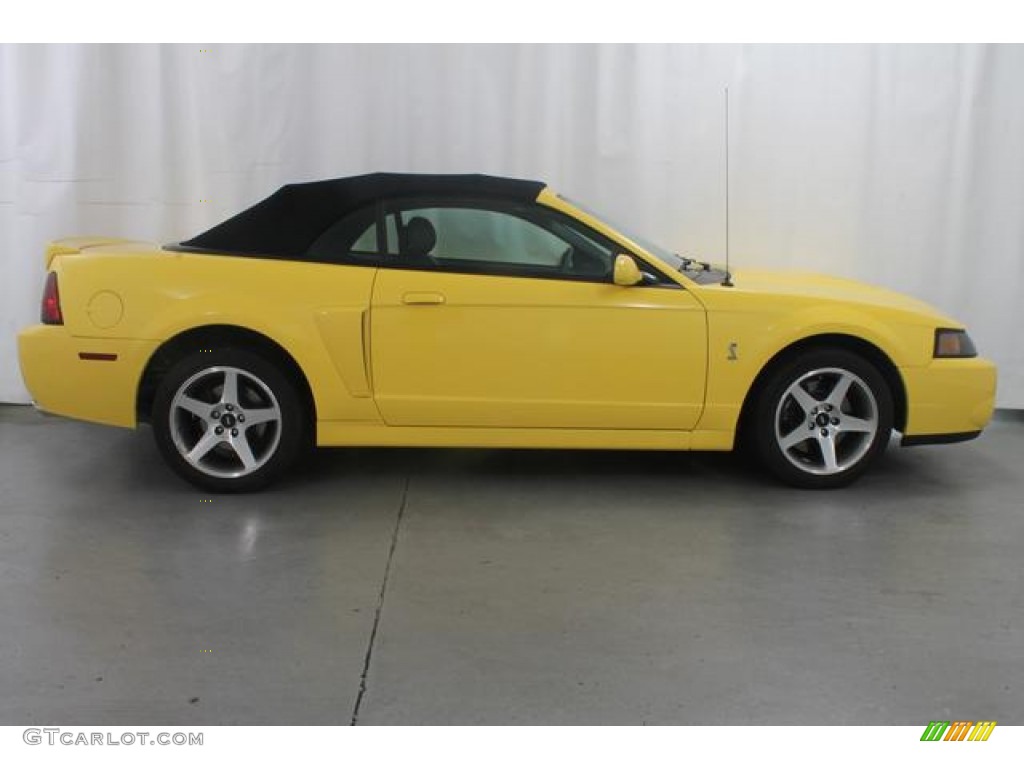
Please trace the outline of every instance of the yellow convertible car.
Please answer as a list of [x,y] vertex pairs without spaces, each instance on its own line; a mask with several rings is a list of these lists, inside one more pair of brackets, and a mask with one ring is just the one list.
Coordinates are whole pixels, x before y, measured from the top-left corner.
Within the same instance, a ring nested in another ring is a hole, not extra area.
[[979,357],[963,325],[914,299],[853,281],[806,274],[722,269],[663,249],[599,218],[538,182],[483,176],[375,174],[289,186],[189,241],[165,246],[98,237],[59,240],[48,246],[41,323],[21,331],[18,350],[25,381],[39,408],[53,413],[127,428],[148,421],[166,461],[187,480],[218,492],[254,490],[280,475],[308,445],[729,450],[742,443],[779,479],[802,487],[837,487],[854,480],[884,451],[895,429],[905,445],[966,440],[978,435],[992,414],[997,376],[993,364]]

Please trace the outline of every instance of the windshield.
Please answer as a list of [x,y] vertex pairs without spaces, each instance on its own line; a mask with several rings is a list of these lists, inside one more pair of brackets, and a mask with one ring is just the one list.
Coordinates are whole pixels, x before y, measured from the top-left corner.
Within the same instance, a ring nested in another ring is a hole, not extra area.
[[642,248],[665,262],[678,272],[687,268],[687,260],[680,256],[636,234],[630,230],[619,225],[607,217],[594,211],[570,198],[564,197],[562,198],[580,210],[600,220]]

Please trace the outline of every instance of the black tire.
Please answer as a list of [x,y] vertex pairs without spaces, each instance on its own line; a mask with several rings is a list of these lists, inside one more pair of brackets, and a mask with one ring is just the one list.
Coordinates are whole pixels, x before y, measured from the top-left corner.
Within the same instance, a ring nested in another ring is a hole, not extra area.
[[[202,489],[218,492],[248,492],[264,488],[289,468],[307,443],[308,418],[295,385],[288,376],[259,354],[238,348],[226,347],[194,352],[175,363],[160,382],[156,390],[152,412],[152,424],[155,440],[165,460],[180,476]],[[233,396],[230,388],[233,380],[235,392]]]
[[779,479],[796,487],[818,489],[843,487],[859,477],[886,449],[892,432],[894,415],[893,397],[886,380],[874,365],[855,353],[843,349],[819,348],[803,352],[777,366],[767,377],[756,396],[749,433],[756,456],[764,467]]

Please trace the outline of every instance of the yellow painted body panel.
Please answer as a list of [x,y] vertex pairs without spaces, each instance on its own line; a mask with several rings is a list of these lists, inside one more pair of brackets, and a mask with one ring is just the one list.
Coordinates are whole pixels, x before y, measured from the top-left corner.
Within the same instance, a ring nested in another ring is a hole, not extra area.
[[[541,428],[649,429],[692,430],[700,417],[704,396],[706,323],[703,308],[688,291],[653,287],[627,288],[602,283],[404,270],[381,270],[376,280],[371,318],[372,366],[376,399],[386,424],[408,426],[476,426]],[[416,294],[433,294],[441,303],[420,303]]]
[[[378,411],[367,391],[366,359],[361,316],[368,308],[375,268],[170,252],[146,243],[122,243],[85,249],[79,253],[59,253],[50,266],[57,271],[65,325],[57,329],[78,340],[131,339],[161,343],[195,327],[225,325],[252,330],[277,343],[292,356],[311,384],[318,418],[328,420],[379,420]],[[115,405],[106,401],[121,396],[104,388],[82,388],[60,411],[86,420],[104,422],[100,415],[113,409],[134,414],[135,399]],[[97,294],[117,294],[123,307],[122,320],[110,327],[96,327],[88,310]],[[31,341],[21,347],[22,368],[26,373],[43,365],[34,361]]]
[[912,436],[941,435],[973,432],[982,430],[990,420],[994,406],[996,390],[996,371],[994,366],[985,359],[959,359],[937,360],[926,366],[909,368],[902,371],[908,394],[908,422],[905,434]]
[[[973,432],[985,427],[994,408],[995,367],[985,359],[933,360],[934,329],[961,325],[919,301],[851,281],[800,273],[737,271],[733,287],[697,284],[605,224],[545,189],[537,201],[584,222],[675,281],[677,288],[346,265],[173,252],[148,244],[105,238],[78,238],[51,243],[45,254],[47,267],[57,273],[65,325],[29,327],[19,335],[19,354],[27,386],[41,408],[63,415],[121,426],[135,426],[137,389],[147,362],[161,344],[192,328],[219,325],[240,327],[266,336],[292,356],[311,388],[316,412],[319,445],[406,445],[729,450],[733,444],[738,417],[757,376],[781,350],[811,337],[839,334],[869,342],[893,363],[906,390],[908,436]],[[80,361],[79,352],[116,353],[117,361]]]
[[[135,427],[135,403],[137,388],[147,361],[158,345],[157,341],[73,337],[61,326],[36,325],[19,334],[19,346],[25,383],[39,407],[50,413],[122,427]],[[81,360],[78,355],[83,352],[118,355],[116,360]]]
[[758,374],[782,350],[807,338],[830,335],[851,336],[868,342],[879,349],[900,369],[926,365],[931,359],[931,346],[935,327],[949,325],[954,322],[895,308],[870,307],[828,294],[829,282],[813,276],[797,276],[787,289],[780,288],[770,293],[741,271],[734,276],[735,287],[731,288],[715,285],[701,287],[700,296],[709,310],[709,352],[708,399],[700,428],[733,431],[745,399]]

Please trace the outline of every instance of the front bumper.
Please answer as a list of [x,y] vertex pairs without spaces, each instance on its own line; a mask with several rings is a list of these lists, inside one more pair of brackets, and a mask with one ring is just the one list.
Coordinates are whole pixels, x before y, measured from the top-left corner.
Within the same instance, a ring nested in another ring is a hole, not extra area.
[[77,337],[70,335],[64,326],[34,325],[18,333],[19,358],[23,377],[30,393],[39,408],[50,413],[93,422],[133,428],[136,424],[136,396],[143,369],[160,342],[154,341]]
[[983,358],[936,359],[927,366],[901,369],[907,393],[908,412],[903,444],[908,445],[960,441],[975,438],[992,418],[995,402],[997,372],[994,363]]
[[981,435],[982,430],[972,431],[972,432],[931,435],[903,436],[900,442],[900,446],[907,447],[926,445],[950,444],[969,441],[975,439]]

